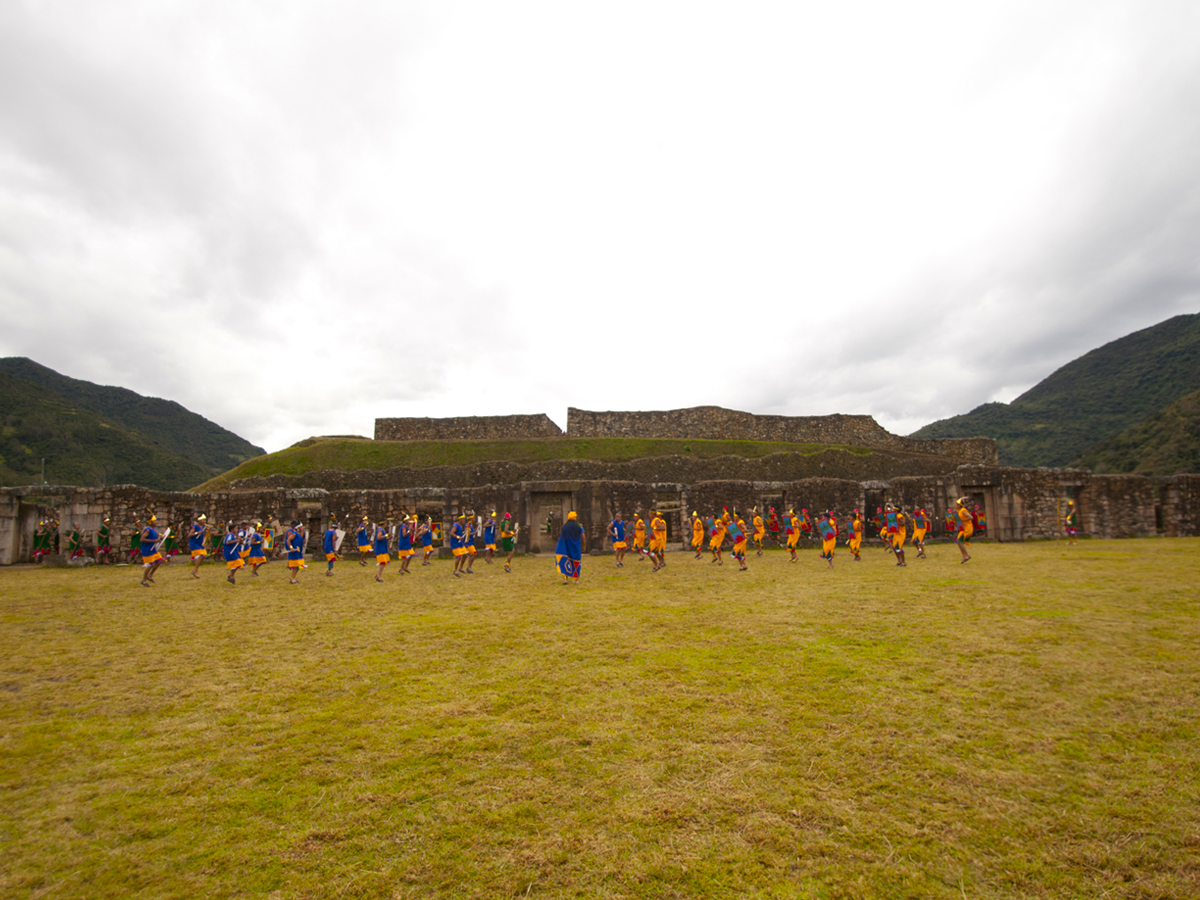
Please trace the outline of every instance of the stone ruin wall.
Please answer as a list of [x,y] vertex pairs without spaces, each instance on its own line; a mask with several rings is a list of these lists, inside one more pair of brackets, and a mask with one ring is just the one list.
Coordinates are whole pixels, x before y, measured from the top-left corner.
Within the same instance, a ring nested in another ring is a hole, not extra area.
[[1175,537],[1200,536],[1200,474],[1154,478],[1132,475],[1092,475],[1084,470],[961,466],[952,473],[898,477],[884,482],[815,477],[784,481],[718,480],[687,484],[607,480],[558,480],[452,487],[413,487],[382,490],[338,490],[283,488],[204,494],[153,491],[131,485],[106,488],[30,487],[0,489],[0,564],[29,561],[37,519],[46,510],[54,510],[65,527],[79,523],[88,549],[105,513],[112,516],[116,527],[113,547],[126,547],[134,522],[152,508],[161,522],[183,527],[204,511],[210,522],[299,519],[318,535],[331,515],[349,523],[365,515],[374,520],[396,519],[405,512],[432,516],[446,528],[460,510],[511,512],[523,528],[519,548],[528,549],[547,497],[577,511],[588,536],[588,549],[607,548],[603,530],[615,509],[627,516],[654,508],[666,509],[672,543],[690,541],[690,511],[713,512],[726,505],[745,514],[755,505],[765,513],[768,507],[818,510],[831,507],[843,516],[857,506],[869,517],[874,505],[897,501],[909,509],[925,507],[934,522],[933,537],[943,537],[942,514],[962,494],[978,500],[988,516],[988,537],[1004,540],[1049,539],[1062,537],[1061,520],[1067,498],[1077,501],[1082,534],[1105,538],[1161,535]]
[[868,415],[788,416],[764,416],[712,406],[704,406],[666,411],[628,412],[617,411],[599,412],[568,408],[567,436],[574,438],[655,438],[773,441],[851,445],[877,449],[945,456],[963,463],[998,465],[998,453],[995,441],[989,438],[974,438],[921,440],[892,435]]
[[443,440],[512,440],[563,436],[561,430],[545,413],[532,415],[476,416],[437,418],[376,418],[375,423],[374,439],[384,441]]
[[294,490],[205,494],[158,491],[130,485],[101,488],[81,488],[62,486],[38,486],[0,489],[0,564],[29,561],[34,531],[42,515],[54,514],[60,522],[60,533],[65,535],[73,523],[78,524],[88,550],[94,550],[94,538],[106,514],[111,517],[113,530],[110,540],[114,549],[127,547],[136,521],[145,519],[149,511],[155,512],[161,526],[169,524],[178,529],[181,522],[188,527],[195,516],[205,513],[211,523],[233,519],[238,521],[303,520],[315,511],[319,514],[324,507],[327,491],[299,489]]
[[1172,536],[1200,535],[1200,476],[1178,475],[1168,481],[1165,500],[1169,501],[1173,516],[1165,522],[1165,533]]
[[752,459],[730,456],[703,460],[680,456],[650,457],[620,462],[593,460],[557,460],[526,463],[491,461],[460,466],[394,467],[386,469],[320,470],[293,476],[279,474],[239,479],[232,483],[233,490],[253,490],[300,487],[321,488],[329,490],[380,490],[424,486],[460,488],[479,484],[563,480],[693,483],[707,481],[789,481],[810,477],[832,477],[856,480],[954,472],[955,461],[941,458],[876,456],[831,448],[812,455],[780,453]]
[[1159,523],[1167,526],[1160,503],[1163,499],[1160,485],[1139,476],[1111,475],[1090,483],[1085,502],[1077,501],[1080,506],[1079,524],[1082,533],[1104,532],[1109,537],[1143,537],[1156,535]]
[[374,440],[399,441],[422,440],[517,440],[554,437],[585,438],[653,438],[772,441],[845,445],[946,457],[959,463],[999,465],[996,442],[989,438],[936,439],[922,440],[893,435],[868,415],[788,416],[764,416],[712,406],[706,406],[666,411],[590,411],[569,407],[566,434],[545,414],[438,418],[376,418]]

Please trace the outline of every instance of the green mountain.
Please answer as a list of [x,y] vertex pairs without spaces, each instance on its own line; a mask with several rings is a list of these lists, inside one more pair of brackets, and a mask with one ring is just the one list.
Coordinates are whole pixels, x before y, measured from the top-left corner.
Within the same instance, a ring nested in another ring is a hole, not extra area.
[[[234,467],[248,459],[265,454],[264,450],[173,401],[143,396],[124,388],[98,385],[68,377],[26,358],[0,358],[0,373],[38,385],[51,391],[80,410],[89,411],[133,433],[137,433],[199,467],[204,476],[188,483],[193,484]],[[139,479],[133,479],[141,485],[152,486]]]
[[1097,473],[1134,473],[1146,475],[1171,475],[1179,472],[1200,473],[1200,390],[1186,395],[1143,421],[1086,451],[1073,465],[1086,467]]
[[0,372],[0,484],[13,485],[40,483],[44,458],[46,480],[58,484],[91,485],[130,483],[165,490],[184,490],[211,475],[211,471],[177,454],[148,437],[129,430],[71,402],[47,388]]
[[1078,458],[1091,447],[1144,420],[1180,398],[1200,388],[1200,314],[1178,316],[1102,346],[1065,365],[1011,403],[987,403],[966,414],[935,422],[913,433],[914,438],[989,437],[996,439],[1002,466],[1063,466]]

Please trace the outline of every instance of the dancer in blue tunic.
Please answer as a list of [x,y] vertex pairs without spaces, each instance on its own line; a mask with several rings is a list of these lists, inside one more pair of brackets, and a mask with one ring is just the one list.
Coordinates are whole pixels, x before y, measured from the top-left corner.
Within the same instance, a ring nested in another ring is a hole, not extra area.
[[146,587],[153,583],[153,576],[163,561],[159,548],[159,534],[155,527],[157,521],[156,516],[151,514],[145,527],[141,529],[140,538],[140,554],[143,566],[143,577],[140,584]]
[[422,565],[427,566],[431,564],[430,559],[433,553],[433,549],[434,527],[432,517],[427,516],[426,520],[419,527],[418,534],[423,554],[423,560]]
[[557,565],[563,576],[563,584],[568,584],[573,580],[578,585],[581,567],[583,531],[577,520],[577,513],[571,510],[560,532],[555,552]]
[[193,565],[193,577],[199,579],[198,569],[207,553],[204,544],[209,530],[207,524],[206,515],[202,514],[196,518],[189,536],[189,549]]
[[411,559],[414,554],[413,543],[416,526],[416,516],[403,516],[397,530],[397,552],[400,563],[399,574],[403,575],[410,574],[409,567]]
[[331,520],[323,538],[323,549],[327,563],[327,567],[326,576],[332,576],[335,561],[339,558],[337,550],[338,524],[336,520]]
[[300,570],[306,567],[304,560],[304,551],[307,537],[298,520],[293,520],[292,524],[285,534],[285,547],[288,559],[287,563],[290,577],[289,584],[298,584],[297,574]]
[[385,567],[390,560],[390,554],[389,547],[390,539],[387,529],[382,523],[378,523],[374,530],[374,549],[377,565],[377,574],[374,579],[378,582],[383,582],[382,575]]
[[250,552],[245,562],[252,567],[251,574],[256,577],[258,576],[258,568],[267,561],[264,548],[264,536],[261,522],[257,522],[247,535]]
[[625,538],[625,525],[620,513],[616,512],[608,528],[608,533],[614,550],[616,567],[623,567],[623,559],[627,546]]
[[227,566],[227,580],[232,584],[236,584],[235,577],[236,571],[245,565],[241,553],[243,543],[235,529],[234,525],[230,522],[229,529],[223,539],[222,551],[224,560]]

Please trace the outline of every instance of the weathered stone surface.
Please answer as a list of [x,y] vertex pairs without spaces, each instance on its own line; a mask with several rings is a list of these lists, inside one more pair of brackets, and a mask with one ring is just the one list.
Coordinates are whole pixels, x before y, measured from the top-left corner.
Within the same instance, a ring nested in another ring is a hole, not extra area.
[[933,536],[943,535],[942,514],[960,495],[979,505],[988,518],[987,536],[1004,541],[1061,537],[1067,499],[1076,500],[1081,533],[1099,538],[1149,535],[1200,536],[1200,474],[1154,478],[1132,475],[1095,475],[1077,469],[1023,469],[962,465],[951,471],[862,481],[843,477],[667,479],[663,478],[622,479],[584,467],[574,471],[532,469],[542,477],[485,483],[332,490],[284,487],[206,494],[160,492],[132,486],[102,488],[46,487],[0,488],[0,564],[29,561],[36,522],[49,513],[81,527],[89,554],[94,550],[93,538],[105,513],[113,518],[112,547],[124,549],[135,530],[135,521],[155,511],[161,527],[184,529],[202,511],[212,523],[231,521],[301,521],[318,537],[331,515],[348,524],[366,515],[374,521],[395,520],[407,512],[431,517],[446,527],[460,511],[511,513],[522,529],[518,547],[548,551],[549,540],[539,536],[548,514],[556,522],[569,510],[577,510],[590,549],[607,546],[604,527],[617,509],[627,517],[656,508],[665,512],[669,543],[690,540],[689,512],[713,513],[726,506],[745,514],[752,508],[834,510],[842,520],[856,506],[869,518],[876,506],[895,501],[910,510],[924,507],[934,523]]
[[999,461],[995,440],[988,438],[921,440],[893,435],[867,415],[836,415],[803,417],[759,415],[712,406],[703,406],[676,410],[631,412],[621,411],[598,412],[569,408],[567,434],[570,438],[607,437],[774,441],[835,444],[945,456],[956,461],[994,465]]
[[374,435],[375,440],[401,441],[424,440],[514,440],[563,436],[561,429],[544,414],[525,415],[449,417],[445,418],[376,418]]
[[735,457],[696,459],[676,455],[619,462],[588,460],[563,460],[532,463],[490,462],[471,465],[420,468],[396,467],[380,470],[322,470],[297,476],[274,475],[240,479],[232,484],[234,490],[257,490],[267,488],[317,487],[329,490],[390,489],[421,486],[468,487],[473,485],[562,479],[583,480],[689,483],[718,480],[758,480],[781,481],[810,477],[862,478],[945,473],[955,470],[955,463],[943,457],[892,456],[884,454],[858,454],[832,448],[816,454],[780,453],[754,459]]

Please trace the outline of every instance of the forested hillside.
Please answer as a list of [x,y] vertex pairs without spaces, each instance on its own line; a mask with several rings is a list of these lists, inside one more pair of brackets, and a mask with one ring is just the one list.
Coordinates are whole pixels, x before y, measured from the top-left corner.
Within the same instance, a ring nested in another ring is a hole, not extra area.
[[42,476],[42,459],[46,460],[45,477],[50,483],[92,486],[130,482],[164,490],[184,490],[208,476],[209,471],[145,436],[133,432],[86,409],[82,409],[49,389],[0,372],[0,485],[38,484]]
[[0,372],[46,388],[79,409],[90,411],[131,432],[137,433],[192,462],[206,472],[205,477],[225,471],[248,459],[265,454],[265,449],[253,445],[239,436],[172,401],[144,396],[124,388],[99,385],[68,377],[24,357],[0,358]]
[[1140,423],[1089,449],[1072,464],[1089,468],[1098,473],[1135,473],[1149,475],[1170,475],[1179,472],[1200,473],[1200,390],[1181,398]]
[[935,422],[912,434],[915,438],[992,437],[997,441],[1001,464],[1013,466],[1060,466],[1069,464],[1093,446],[1150,417],[1182,397],[1200,389],[1200,314],[1178,316],[1111,342],[1067,364],[1009,404],[991,403],[979,406],[970,413]]

